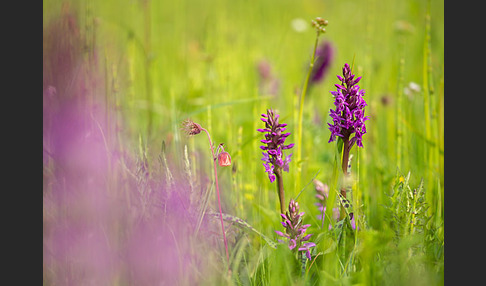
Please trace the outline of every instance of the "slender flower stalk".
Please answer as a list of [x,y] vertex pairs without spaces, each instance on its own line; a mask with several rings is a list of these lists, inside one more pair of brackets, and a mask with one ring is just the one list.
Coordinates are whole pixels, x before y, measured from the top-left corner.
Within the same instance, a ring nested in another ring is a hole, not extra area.
[[293,148],[294,143],[286,145],[284,144],[286,139],[291,133],[283,133],[286,129],[287,124],[283,123],[279,123],[279,115],[275,113],[272,109],[268,109],[266,114],[261,114],[262,118],[261,119],[265,124],[265,129],[256,129],[260,132],[265,133],[265,139],[261,140],[265,145],[259,147],[264,150],[262,159],[264,162],[263,164],[271,182],[277,181],[277,191],[279,198],[281,214],[285,213],[285,204],[283,183],[282,174],[282,170],[288,172],[292,154],[284,157],[282,150]]
[[316,19],[311,21],[312,25],[316,30],[316,37],[314,45],[314,48],[307,75],[301,93],[299,105],[298,121],[297,136],[297,161],[298,175],[296,179],[296,186],[298,187],[300,184],[300,175],[302,156],[302,132],[303,112],[303,108],[304,102],[312,72],[314,67],[316,51],[317,50],[319,38],[320,34],[325,32],[325,28],[328,24],[328,21],[318,17]]
[[[360,89],[357,84],[361,79],[361,77],[355,77],[351,70],[350,66],[346,63],[343,68],[343,76],[337,75],[337,77],[341,82],[341,84],[335,84],[337,90],[331,92],[335,99],[334,104],[336,107],[330,110],[330,115],[333,121],[333,124],[328,123],[331,134],[328,143],[335,141],[337,137],[341,137],[343,143],[342,170],[345,176],[348,176],[348,164],[350,151],[355,142],[358,147],[363,147],[362,141],[362,137],[366,132],[365,121],[370,119],[363,114],[367,105],[363,98],[365,91]],[[340,192],[346,199],[346,191],[344,187]],[[345,216],[344,208],[341,206],[341,219]]]
[[224,151],[222,144],[219,145],[217,151],[221,148],[223,148],[223,152],[218,154],[218,156],[215,156],[214,148],[209,132],[205,128],[189,119],[188,119],[183,122],[183,128],[187,135],[193,136],[198,134],[204,131],[208,138],[213,160],[215,180],[217,195],[220,217],[221,225],[225,247],[227,261],[229,267],[229,257],[228,246],[224,227],[220,196],[218,181],[217,170],[217,160],[221,166],[228,166],[232,163],[228,153]]

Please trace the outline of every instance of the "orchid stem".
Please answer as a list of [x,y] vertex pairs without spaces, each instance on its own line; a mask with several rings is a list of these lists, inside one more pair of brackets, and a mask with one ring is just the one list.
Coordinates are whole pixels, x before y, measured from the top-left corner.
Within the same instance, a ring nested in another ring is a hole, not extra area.
[[[346,178],[348,174],[347,169],[348,168],[349,154],[351,148],[348,146],[350,142],[348,138],[344,139],[343,140],[343,148],[342,165],[342,169],[344,176],[344,181],[343,179],[344,184],[342,188],[341,189],[341,194],[345,199],[346,197],[346,185],[345,187],[346,182]],[[340,211],[340,219],[344,219],[345,215],[345,211],[343,206],[341,204]]]
[[279,198],[281,214],[285,214],[285,201],[283,184],[282,173],[280,168],[276,169],[274,172],[275,176],[276,174],[277,186],[277,191]]

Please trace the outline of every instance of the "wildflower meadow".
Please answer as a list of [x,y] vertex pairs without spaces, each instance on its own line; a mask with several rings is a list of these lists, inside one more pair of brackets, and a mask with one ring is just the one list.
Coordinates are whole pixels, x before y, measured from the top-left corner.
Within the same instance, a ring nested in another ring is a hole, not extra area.
[[378,1],[322,0],[291,1],[155,0],[43,0],[43,285],[444,285],[444,2],[437,0]]

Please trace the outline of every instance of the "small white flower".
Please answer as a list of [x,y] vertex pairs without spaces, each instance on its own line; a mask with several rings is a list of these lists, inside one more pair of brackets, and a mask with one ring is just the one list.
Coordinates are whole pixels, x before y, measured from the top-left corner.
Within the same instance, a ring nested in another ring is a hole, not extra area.
[[413,98],[414,94],[416,94],[420,93],[421,90],[420,85],[414,82],[410,82],[404,89],[404,94],[407,96],[411,99]]
[[418,86],[418,84],[414,82],[410,82],[409,84],[409,88],[410,90],[418,93],[421,89],[419,84]]

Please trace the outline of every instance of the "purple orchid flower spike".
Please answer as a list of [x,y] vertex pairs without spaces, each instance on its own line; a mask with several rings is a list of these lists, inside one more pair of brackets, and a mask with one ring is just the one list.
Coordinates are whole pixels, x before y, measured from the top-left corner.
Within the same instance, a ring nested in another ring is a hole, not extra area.
[[269,178],[271,182],[275,181],[275,175],[271,174],[282,170],[288,172],[292,154],[285,157],[282,152],[283,150],[292,148],[295,144],[284,145],[286,138],[292,133],[283,133],[286,129],[287,124],[283,123],[279,123],[279,115],[274,112],[273,110],[269,109],[266,114],[262,114],[261,120],[265,123],[265,129],[256,129],[260,132],[265,133],[265,139],[259,141],[265,145],[259,147],[264,151],[262,159],[265,163],[263,163],[265,170],[269,175]]
[[[363,98],[365,91],[360,89],[357,84],[361,79],[361,77],[355,77],[351,70],[350,66],[346,63],[342,69],[343,76],[337,75],[337,77],[341,82],[341,84],[335,84],[337,90],[331,92],[335,99],[334,103],[335,109],[330,109],[330,113],[333,123],[328,123],[331,133],[329,143],[335,141],[337,137],[342,137],[343,149],[341,167],[345,176],[348,176],[348,162],[351,148],[355,143],[359,147],[363,147],[362,138],[366,131],[365,121],[370,119],[363,115],[367,104]],[[341,195],[346,199],[346,188],[341,188]],[[342,206],[340,214],[341,220],[346,214]]]
[[277,189],[280,205],[280,211],[283,215],[285,211],[285,204],[283,184],[282,171],[289,172],[289,162],[290,164],[292,154],[285,156],[284,157],[283,150],[290,149],[295,145],[293,144],[284,144],[287,137],[291,134],[290,132],[284,133],[286,129],[287,124],[283,123],[279,123],[279,115],[275,113],[272,109],[268,109],[266,114],[261,114],[261,119],[265,124],[265,128],[261,129],[256,129],[260,132],[264,133],[265,139],[259,141],[265,145],[259,147],[265,152],[262,152],[263,156],[261,160],[264,161],[263,165],[271,183],[277,180]]
[[[362,137],[366,132],[365,121],[370,119],[366,116],[364,116],[364,109],[367,104],[363,98],[365,91],[360,89],[360,88],[357,84],[361,79],[361,77],[355,78],[355,75],[351,73],[351,67],[346,63],[343,68],[343,76],[336,75],[341,82],[341,84],[335,84],[337,90],[331,92],[335,99],[334,103],[335,109],[330,109],[330,115],[333,120],[332,124],[328,123],[331,134],[329,141],[329,143],[335,141],[337,136],[342,137],[344,141],[349,140],[350,144],[349,149],[355,142],[359,147],[363,147],[362,141]],[[350,138],[353,133],[354,137]]]
[[[279,236],[288,239],[288,245],[290,250],[297,249],[301,251],[305,252],[307,258],[310,260],[311,258],[310,248],[315,246],[315,243],[307,241],[311,238],[312,234],[305,234],[307,230],[310,226],[310,224],[302,225],[302,218],[305,212],[299,212],[299,204],[294,200],[292,198],[289,204],[288,210],[285,214],[281,214],[283,221],[281,222],[282,226],[286,229],[285,233],[279,231],[275,231]],[[279,240],[279,242],[283,243],[283,240]],[[303,244],[301,243],[306,242]]]

